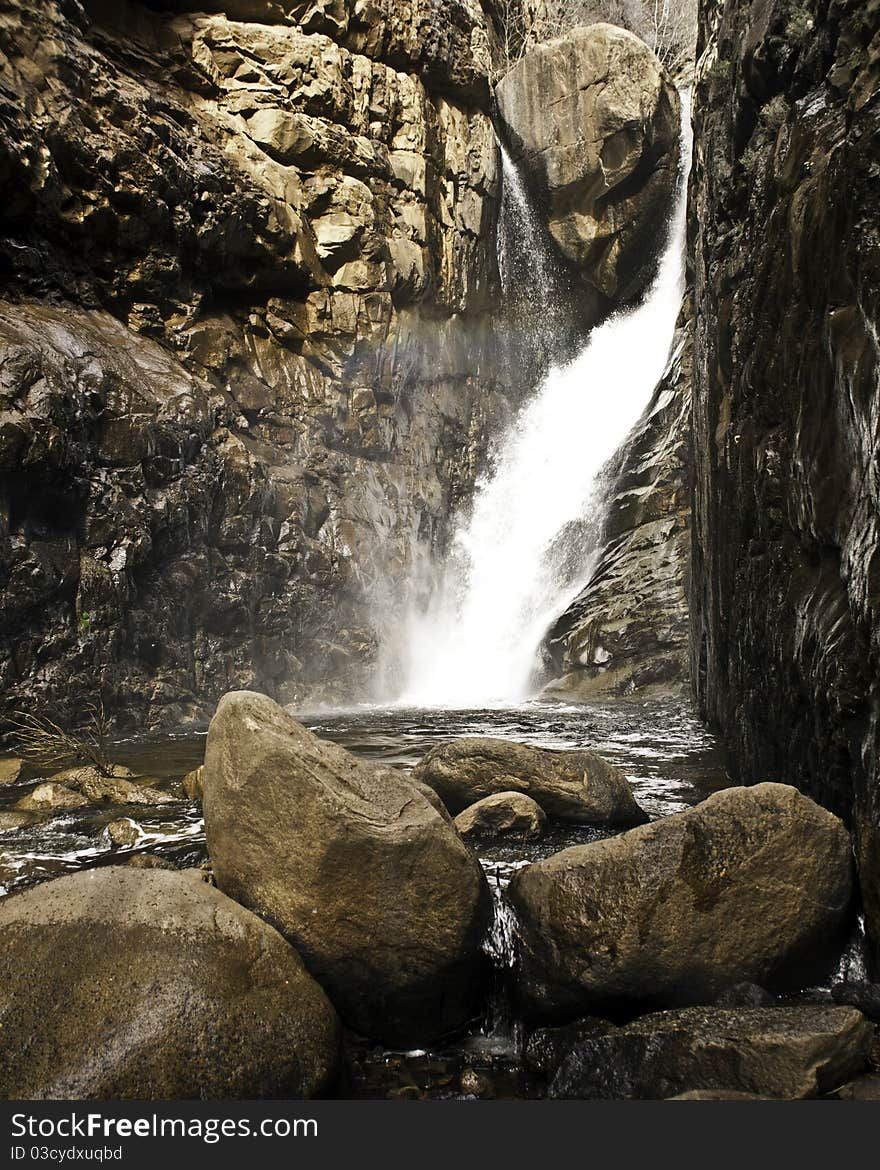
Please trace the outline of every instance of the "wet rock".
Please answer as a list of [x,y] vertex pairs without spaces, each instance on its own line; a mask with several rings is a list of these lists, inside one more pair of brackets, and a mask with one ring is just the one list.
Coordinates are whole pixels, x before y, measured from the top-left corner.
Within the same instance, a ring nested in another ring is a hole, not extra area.
[[203,773],[204,767],[201,765],[186,774],[182,780],[182,787],[185,795],[190,799],[197,800],[201,800],[203,795]]
[[495,1095],[495,1090],[491,1078],[485,1073],[471,1068],[467,1068],[462,1071],[460,1078],[460,1088],[462,1093],[467,1096],[471,1096],[483,1099],[492,1099]]
[[757,984],[746,982],[734,984],[724,989],[715,999],[715,1006],[722,1007],[739,1007],[744,1008],[773,1006],[776,1002],[776,997]]
[[831,997],[836,1003],[855,1007],[871,1020],[880,1024],[880,984],[875,983],[850,981],[833,984],[831,991]]
[[858,1011],[844,1007],[809,1005],[753,1009],[691,1008],[648,1015],[612,1033],[594,1039],[570,1052],[550,1086],[551,1098],[666,1098],[692,1091],[721,1090],[792,1099],[811,1097],[831,1089],[865,1066],[874,1028]]
[[124,846],[135,846],[143,833],[139,825],[129,818],[121,818],[111,822],[106,826],[106,831],[112,845],[119,847]]
[[750,981],[766,986],[802,985],[834,960],[835,944],[847,918],[853,888],[850,837],[838,819],[789,786],[763,784],[721,791],[694,808],[612,838],[570,848],[519,871],[507,892],[519,919],[521,943],[518,995],[529,1014],[560,1017],[620,1003],[679,1004],[706,1002],[730,985]]
[[570,1052],[597,1037],[605,1035],[616,1030],[615,1025],[599,1017],[586,1017],[562,1026],[535,1029],[529,1036],[522,1056],[526,1068],[550,1081]]
[[429,751],[414,770],[414,777],[436,790],[452,812],[457,813],[485,797],[504,792],[524,792],[536,801],[549,816],[587,824],[618,826],[643,823],[648,818],[635,802],[626,779],[620,771],[593,753],[584,751],[553,751],[488,737],[467,737],[436,746]]
[[16,757],[7,757],[0,760],[0,785],[10,784],[17,780],[21,774],[23,765],[22,760]]
[[606,695],[646,696],[680,691],[689,679],[689,617],[685,588],[690,555],[690,473],[691,375],[693,354],[691,304],[684,301],[666,370],[643,414],[607,469],[603,517],[590,579],[548,632],[543,646],[556,676],[545,686],[545,694],[568,701],[586,701]]
[[22,811],[35,812],[80,808],[89,804],[87,797],[63,784],[54,782],[46,782],[36,786],[16,803],[15,808]]
[[173,799],[170,795],[143,783],[136,783],[126,777],[133,775],[128,769],[114,766],[111,775],[105,775],[96,768],[89,766],[69,769],[57,774],[52,778],[54,783],[61,784],[81,795],[87,803],[105,803],[154,806],[171,803]]
[[501,792],[477,801],[455,817],[454,824],[463,837],[495,836],[518,837],[533,839],[541,836],[545,830],[546,817],[542,809],[534,800],[522,793],[514,792]]
[[67,876],[6,899],[0,905],[0,1005],[4,1020],[4,1042],[0,1056],[0,1096],[25,1099],[305,1097],[324,1091],[337,1068],[339,1034],[335,1012],[294,951],[274,929],[214,889],[180,873],[138,872],[122,867],[107,867]]
[[479,863],[455,831],[402,773],[370,765],[331,743],[319,740],[268,698],[248,691],[224,695],[210,726],[206,749],[203,799],[208,850],[219,888],[276,924],[295,945],[350,1027],[368,1035],[396,1042],[408,1042],[442,1034],[466,1020],[478,990],[479,946],[490,916],[491,898]]
[[25,825],[32,823],[33,817],[28,815],[26,811],[10,812],[4,811],[0,813],[0,832],[6,832],[15,830]]
[[769,1100],[776,1099],[757,1094],[724,1089],[716,1090],[692,1090],[677,1094],[667,1099],[681,1101],[716,1101],[725,1100],[740,1101]]
[[636,36],[612,25],[600,23],[574,29],[559,38],[531,48],[495,87],[503,132],[514,160],[524,167],[530,186],[547,207],[549,231],[561,253],[587,284],[606,297],[633,297],[644,289],[651,273],[651,246],[666,217],[677,179],[679,155],[679,99],[675,86],[649,48]]
[[149,870],[162,870],[178,872],[177,867],[168,859],[152,853],[145,852],[135,854],[124,860],[124,864],[131,868]]
[[695,151],[690,218],[695,301],[693,562],[690,592],[693,676],[702,710],[729,742],[734,773],[746,782],[770,777],[796,785],[852,822],[869,938],[880,958],[880,592],[877,581],[880,562],[880,433],[876,418],[880,281],[874,247],[866,243],[880,216],[880,194],[869,144],[880,134],[877,75],[880,64],[876,3],[807,7],[794,0],[776,0],[764,9],[728,1],[700,6],[701,70],[694,99]]
[[832,1095],[834,1099],[843,1100],[865,1100],[876,1101],[880,1100],[880,1075],[875,1073],[865,1075],[855,1078],[836,1089]]

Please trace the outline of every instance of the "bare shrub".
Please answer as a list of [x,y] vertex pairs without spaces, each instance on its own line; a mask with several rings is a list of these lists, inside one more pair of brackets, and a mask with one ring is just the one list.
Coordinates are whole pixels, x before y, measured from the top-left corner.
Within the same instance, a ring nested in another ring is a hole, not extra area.
[[105,776],[112,776],[113,766],[109,756],[109,725],[102,701],[87,707],[88,716],[83,728],[69,732],[47,717],[20,710],[15,712],[10,720],[10,732],[19,753],[24,759],[38,767],[58,769],[65,765],[83,764],[92,766]]

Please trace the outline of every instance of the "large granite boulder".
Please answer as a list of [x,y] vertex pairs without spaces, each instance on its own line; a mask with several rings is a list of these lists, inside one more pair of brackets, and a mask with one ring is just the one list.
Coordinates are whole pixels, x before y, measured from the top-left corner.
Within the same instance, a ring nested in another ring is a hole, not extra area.
[[529,184],[546,208],[550,233],[563,256],[592,288],[608,299],[627,299],[644,290],[652,270],[652,247],[664,223],[677,182],[680,142],[680,103],[674,84],[654,54],[638,37],[616,26],[601,23],[575,29],[556,39],[533,47],[497,84],[496,95],[502,130],[514,161],[524,168]]
[[191,873],[109,867],[90,870],[42,884],[0,902],[0,1018],[3,1022],[3,1043],[0,1047],[0,1097],[22,1099],[191,1098],[308,1097],[325,1090],[334,1075],[340,1046],[336,1013],[295,952],[274,929]]
[[874,1028],[858,1011],[848,1008],[814,1004],[754,1009],[692,1008],[646,1015],[623,1028],[592,1036],[568,1053],[550,1085],[549,1096],[557,1098],[667,1098],[690,1091],[723,1091],[786,1099],[811,1097],[835,1088],[865,1067],[873,1040]]
[[482,938],[490,916],[491,899],[481,866],[450,823],[403,773],[359,760],[339,746],[318,739],[266,696],[238,691],[223,697],[209,729],[203,778],[203,800],[208,848],[216,881],[226,893],[271,921],[293,942],[350,1027],[393,1043],[424,1040],[463,1023],[474,1004]]
[[726,987],[746,980],[772,987],[802,978],[830,954],[847,914],[853,889],[850,837],[838,819],[789,786],[763,784],[750,788],[731,788],[715,794],[697,807],[609,839],[566,849],[517,873],[507,893],[520,919],[522,945],[519,994],[527,1013],[559,1018],[625,1003],[673,1005],[707,1002]]
[[521,792],[533,798],[549,816],[579,823],[630,827],[648,819],[636,803],[624,774],[600,757],[588,751],[555,751],[488,737],[466,737],[438,745],[430,750],[414,769],[413,777],[435,789],[452,812],[457,813],[488,796],[504,792]]

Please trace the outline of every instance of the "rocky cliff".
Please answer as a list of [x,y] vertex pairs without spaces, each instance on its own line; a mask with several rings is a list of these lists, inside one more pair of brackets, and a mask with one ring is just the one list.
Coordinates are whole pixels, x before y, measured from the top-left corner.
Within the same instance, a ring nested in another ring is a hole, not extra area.
[[685,300],[666,371],[641,419],[606,471],[601,492],[604,503],[600,530],[593,533],[594,546],[585,548],[585,557],[593,557],[588,582],[548,633],[544,651],[553,677],[544,693],[569,700],[590,699],[600,696],[663,693],[685,689],[689,674],[689,626],[686,590],[690,552],[690,462],[692,327],[690,302]]
[[[36,703],[67,719],[99,695],[122,725],[200,722],[229,688],[258,687],[284,702],[362,698],[413,561],[443,546],[455,507],[469,496],[489,443],[548,356],[532,354],[500,293],[495,240],[500,198],[499,150],[490,116],[494,27],[476,0],[283,3],[276,0],[189,3],[44,0],[31,6],[11,0],[0,15],[0,232],[5,298],[0,305],[0,677],[5,709]],[[566,124],[585,114],[592,170],[603,164],[611,197],[582,174],[566,195],[569,218],[607,206],[602,231],[644,236],[671,163],[661,149],[674,92],[648,50],[628,38],[630,96],[593,74],[622,50],[607,26],[596,26],[569,62]],[[580,308],[582,326],[633,290],[632,278],[615,284],[619,251],[610,238],[578,262],[587,285],[605,290]]]
[[743,780],[786,780],[801,787],[853,822],[869,932],[880,943],[880,430],[877,411],[880,187],[877,182],[878,86],[880,4],[875,0],[704,0],[701,16],[690,227],[695,273],[694,432],[695,467],[692,614],[693,671],[701,708],[729,739],[737,772]]
[[201,3],[201,14],[178,13],[181,4],[43,3],[5,5],[1,18],[0,173],[5,301],[0,309],[0,686],[9,705],[36,700],[70,712],[98,693],[124,718],[155,723],[201,718],[229,687],[258,685],[284,700],[341,695],[362,684],[376,641],[365,600],[400,576],[417,540],[439,540],[453,504],[470,490],[490,419],[505,417],[513,380],[490,322],[498,297],[495,243],[499,156],[488,111],[490,30],[477,4],[456,0],[370,4]]

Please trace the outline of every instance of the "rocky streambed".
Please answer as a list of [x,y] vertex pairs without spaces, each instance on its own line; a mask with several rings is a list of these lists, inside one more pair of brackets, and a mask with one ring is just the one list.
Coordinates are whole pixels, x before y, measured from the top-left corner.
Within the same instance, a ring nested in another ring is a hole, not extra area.
[[[25,769],[2,788],[3,873],[12,896],[0,902],[4,1010],[17,1019],[0,1071],[3,1092],[27,1096],[336,1095],[401,1099],[434,1097],[673,1097],[684,1093],[797,1097],[833,1093],[870,1095],[879,997],[865,979],[852,886],[850,838],[836,818],[784,785],[731,790],[719,749],[681,700],[607,704],[571,710],[542,704],[480,712],[359,711],[312,716],[309,731],[267,699],[245,693],[225,700],[213,724],[203,773],[204,736],[116,745],[121,774],[99,786],[81,771],[53,781]],[[112,1060],[95,1058],[108,1025],[114,1040]],[[260,1049],[245,1034],[245,1020],[255,1021]],[[199,1056],[190,1064],[179,1060],[183,1043]],[[200,797],[203,787],[209,870]]]

